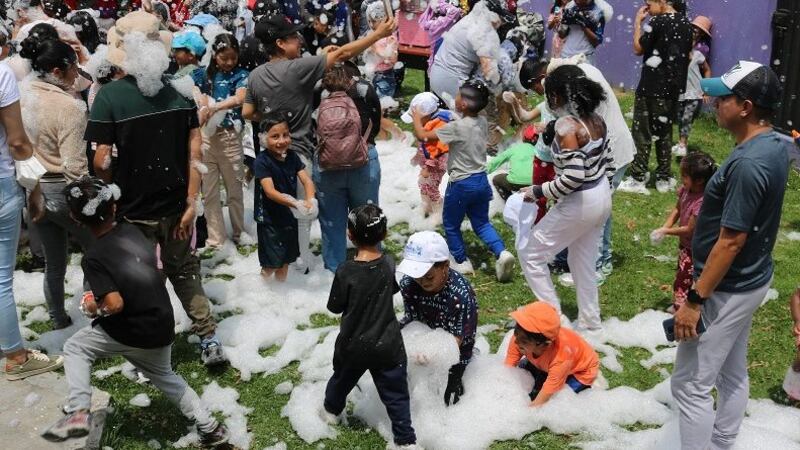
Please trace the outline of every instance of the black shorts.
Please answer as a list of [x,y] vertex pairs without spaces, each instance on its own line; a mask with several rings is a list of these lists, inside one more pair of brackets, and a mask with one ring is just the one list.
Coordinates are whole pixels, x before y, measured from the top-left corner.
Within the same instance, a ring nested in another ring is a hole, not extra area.
[[283,267],[285,265],[295,262],[299,255],[298,234],[298,227],[296,223],[292,225],[285,226],[281,226],[270,224],[261,224],[257,224],[258,252],[259,261],[262,268],[275,269]]

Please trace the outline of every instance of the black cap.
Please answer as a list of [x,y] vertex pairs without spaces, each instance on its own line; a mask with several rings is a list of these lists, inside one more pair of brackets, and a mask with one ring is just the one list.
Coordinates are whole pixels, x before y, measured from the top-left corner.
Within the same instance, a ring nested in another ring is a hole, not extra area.
[[751,101],[756,105],[765,109],[774,110],[779,108],[781,100],[782,90],[778,77],[770,67],[766,66],[762,66],[747,75],[733,87],[732,91],[742,98]]
[[298,32],[304,28],[305,24],[292,24],[288,18],[280,13],[275,15],[265,16],[255,25],[254,34],[265,46],[273,43],[277,40],[289,36]]

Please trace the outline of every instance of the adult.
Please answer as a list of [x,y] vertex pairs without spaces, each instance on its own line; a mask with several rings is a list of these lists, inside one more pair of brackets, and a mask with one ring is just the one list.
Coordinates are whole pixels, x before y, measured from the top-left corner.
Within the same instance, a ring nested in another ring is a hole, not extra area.
[[431,91],[447,102],[451,110],[460,85],[478,71],[488,83],[496,85],[500,82],[498,64],[500,48],[500,39],[496,30],[505,22],[512,22],[516,18],[497,0],[482,0],[475,4],[471,11],[442,36],[442,40],[430,69],[430,77]]
[[380,101],[371,83],[361,78],[357,66],[351,63],[347,63],[329,68],[323,79],[323,87],[328,93],[345,92],[350,96],[359,112],[361,120],[361,135],[367,134],[368,152],[368,162],[364,167],[330,171],[321,171],[318,163],[314,163],[312,172],[314,184],[318,193],[319,215],[322,243],[322,255],[325,268],[335,273],[338,266],[346,260],[346,236],[347,216],[350,210],[368,203],[378,204],[381,169],[375,142],[375,138],[380,130],[381,110]]
[[[672,393],[679,410],[681,448],[685,450],[726,449],[734,446],[749,398],[747,363],[748,340],[753,316],[765,297],[771,283],[774,269],[771,254],[776,241],[788,176],[790,144],[773,131],[771,118],[781,99],[781,89],[779,79],[770,68],[754,62],[742,61],[721,77],[701,80],[701,86],[707,95],[714,97],[718,124],[730,132],[736,142],[735,148],[707,184],[692,243],[693,259],[696,280],[685,304],[675,314],[675,334],[679,344],[671,382]],[[707,330],[698,337],[695,329],[701,319]],[[712,389],[717,391],[715,413]]]
[[[210,312],[210,304],[202,288],[199,259],[192,250],[191,240],[200,186],[201,139],[196,106],[168,84],[153,92],[155,83],[159,82],[168,65],[169,32],[158,32],[159,23],[156,17],[143,11],[135,11],[124,16],[109,33],[108,61],[129,74],[102,87],[94,101],[86,133],[86,140],[97,144],[93,165],[98,176],[108,182],[112,181],[120,187],[122,195],[117,204],[116,217],[138,226],[151,242],[159,245],[163,269],[173,286],[185,310],[193,322],[192,329],[201,339],[201,360],[208,366],[226,361],[221,346],[215,335],[216,323]],[[145,36],[152,42],[136,48],[126,48],[125,37],[137,33]],[[140,63],[142,47],[147,48],[147,57],[163,64],[149,64],[143,68]],[[112,146],[116,146],[116,155],[112,165]]]
[[603,36],[606,22],[606,18],[602,10],[595,0],[573,0],[566,4],[563,10],[559,11],[560,19],[559,35],[563,41],[560,56],[566,58],[581,54],[585,56],[589,64],[594,64],[594,59],[596,48],[603,43]]
[[525,196],[531,201],[544,197],[557,201],[535,228],[526,246],[518,251],[527,282],[537,298],[549,302],[560,310],[560,303],[551,278],[547,262],[557,253],[565,248],[569,249],[568,261],[575,281],[579,309],[577,328],[591,330],[601,328],[598,292],[595,274],[595,265],[603,227],[611,211],[611,192],[609,179],[614,170],[608,163],[608,130],[603,118],[595,112],[606,96],[601,85],[591,80],[578,67],[566,65],[556,69],[545,78],[547,104],[559,119],[550,123],[544,137],[547,141],[552,136],[552,151],[556,174],[555,180],[539,185],[533,185]]
[[[404,304],[404,315],[400,322],[402,326],[414,321],[418,321],[432,328],[440,328],[452,334],[459,348],[460,358],[459,362],[450,368],[443,401],[448,405],[457,403],[464,390],[462,379],[466,367],[472,358],[478,320],[478,304],[475,292],[467,279],[462,275],[449,267],[449,249],[444,238],[434,231],[421,231],[410,236],[404,249],[403,260],[396,270],[404,275],[400,282],[400,289]],[[423,354],[409,355],[420,364],[426,364],[428,356]]]
[[[374,31],[365,37],[339,47],[328,47],[320,55],[301,57],[303,41],[299,33],[306,25],[293,25],[282,15],[274,15],[261,20],[255,27],[255,35],[263,44],[271,60],[252,72],[248,80],[247,92],[242,111],[243,117],[248,120],[259,121],[262,114],[276,110],[285,111],[290,118],[289,126],[292,137],[291,149],[300,155],[308,171],[316,145],[312,123],[313,102],[315,86],[323,77],[326,69],[357,56],[380,39],[393,33],[396,28],[396,20],[390,19],[378,25]],[[298,220],[298,239],[302,264],[297,267],[305,271],[311,260],[310,241],[311,220]],[[304,192],[298,192],[298,198],[305,198]]]
[[[63,357],[51,358],[37,351],[25,349],[19,326],[16,306],[13,294],[13,274],[16,262],[16,254],[20,231],[22,211],[24,200],[21,184],[32,190],[45,170],[33,155],[33,147],[24,130],[19,102],[19,92],[13,72],[4,64],[0,64],[0,349],[6,358],[5,374],[8,380],[19,379],[57,369],[63,365]],[[31,172],[31,168],[39,169]]]
[[[676,184],[671,169],[672,126],[680,94],[685,91],[693,36],[692,26],[686,17],[684,0],[647,0],[647,4],[639,9],[635,20],[633,41],[634,53],[643,57],[641,77],[635,94],[632,130],[637,152],[630,170],[630,176],[619,187],[620,191],[650,194],[646,187],[651,146],[655,143],[657,160],[656,187],[659,192],[669,192]],[[648,16],[652,17],[646,26],[642,23]]]
[[[88,174],[88,165],[85,142],[83,138],[87,121],[85,109],[79,105],[69,91],[78,76],[77,56],[70,46],[58,40],[39,41],[34,34],[21,43],[21,56],[29,60],[36,77],[24,82],[21,107],[25,115],[37,125],[30,127],[35,156],[48,171],[41,179],[36,195],[43,196],[42,202],[32,201],[30,211],[33,217],[32,227],[42,241],[45,259],[44,292],[50,317],[56,330],[69,327],[73,323],[64,308],[64,281],[69,257],[68,248],[69,234],[76,238],[84,253],[94,240],[88,229],[81,227],[71,219],[64,191],[66,184]],[[90,286],[84,281],[84,296],[91,295]]]

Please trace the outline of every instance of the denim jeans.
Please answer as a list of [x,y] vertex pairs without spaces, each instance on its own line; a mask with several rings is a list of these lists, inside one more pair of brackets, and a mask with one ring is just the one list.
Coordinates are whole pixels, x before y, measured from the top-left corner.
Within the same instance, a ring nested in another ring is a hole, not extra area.
[[446,189],[443,210],[443,224],[449,249],[451,254],[457,263],[463,263],[467,258],[461,228],[465,214],[469,219],[472,228],[478,236],[489,248],[496,258],[505,248],[504,243],[490,222],[488,214],[489,204],[493,197],[486,172],[479,172],[464,179],[449,183]]
[[319,219],[322,241],[322,255],[325,268],[334,273],[341,263],[345,261],[347,240],[346,234],[348,213],[353,208],[370,203],[378,204],[381,175],[381,169],[377,151],[374,145],[370,145],[368,153],[369,158],[368,165],[355,169],[328,171],[321,171],[317,162],[314,162],[312,177],[317,190],[316,195],[319,206]]
[[0,178],[0,350],[7,354],[23,349],[23,341],[20,333],[15,302],[13,294],[13,276],[16,260],[16,254],[21,224],[21,215],[24,202],[22,191],[14,176]]
[[382,72],[374,72],[373,85],[379,98],[387,97],[391,97],[395,96],[396,86],[395,72],[393,68]]

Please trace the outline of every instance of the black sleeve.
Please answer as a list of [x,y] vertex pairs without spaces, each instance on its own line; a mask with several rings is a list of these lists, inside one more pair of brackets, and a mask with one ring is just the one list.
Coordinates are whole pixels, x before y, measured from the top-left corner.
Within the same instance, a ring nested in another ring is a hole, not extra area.
[[329,296],[327,307],[329,311],[335,314],[343,313],[347,305],[347,287],[341,280],[340,271],[338,270],[334,278]]
[[200,124],[199,126],[198,110],[196,106],[194,106],[191,110],[189,120],[189,127],[190,129],[194,129],[199,128]]
[[92,258],[84,258],[82,262],[82,266],[84,274],[96,299],[101,300],[105,295],[119,290],[111,275],[105,266],[99,260]]
[[[659,17],[656,16],[647,23],[642,25],[643,31],[640,36],[639,43],[643,50],[643,54],[646,56],[650,56],[655,44],[658,40],[662,26],[662,22]],[[649,26],[649,31],[644,32],[644,29]]]

